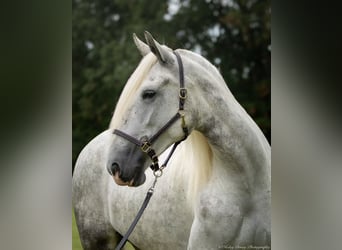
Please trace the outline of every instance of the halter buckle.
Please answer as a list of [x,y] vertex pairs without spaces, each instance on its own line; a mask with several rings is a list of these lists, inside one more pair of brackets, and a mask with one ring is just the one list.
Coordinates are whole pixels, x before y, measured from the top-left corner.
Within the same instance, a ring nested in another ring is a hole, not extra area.
[[183,100],[185,100],[187,97],[187,89],[185,88],[180,88],[179,94],[179,98]]
[[151,147],[150,143],[147,141],[143,142],[143,144],[141,145],[141,149],[144,153],[148,153],[150,151]]

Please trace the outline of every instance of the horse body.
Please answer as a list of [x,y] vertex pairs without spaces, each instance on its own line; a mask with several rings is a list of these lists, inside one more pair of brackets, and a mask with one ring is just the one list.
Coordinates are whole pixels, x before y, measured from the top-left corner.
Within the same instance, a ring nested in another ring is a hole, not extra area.
[[[203,58],[187,50],[179,50],[187,73],[185,74],[189,96],[187,100],[186,120],[192,132],[189,138],[179,146],[162,176],[158,181],[154,195],[137,226],[130,237],[130,241],[141,249],[214,249],[238,246],[270,246],[270,146],[261,131],[250,117],[234,98],[217,70]],[[111,163],[123,155],[133,155],[131,165],[141,161],[142,157],[137,157],[135,149],[124,140],[113,135],[111,128],[89,143],[80,155],[74,172],[73,187],[75,213],[83,244],[86,249],[99,248],[99,244],[110,250],[117,240],[115,233],[124,234],[137,213],[147,191],[154,179],[152,171],[148,170],[144,173],[146,179],[144,184],[134,188],[117,186],[106,170]],[[159,155],[171,144],[181,136],[177,124],[155,144]],[[165,69],[155,63],[147,73],[143,81],[161,78]],[[130,118],[124,117],[121,122],[127,130],[135,128],[137,136],[145,134],[130,123]],[[142,107],[141,103],[135,107],[131,105],[129,109],[131,120],[136,119],[136,108]],[[206,153],[195,149],[201,144],[208,148]],[[148,126],[153,114],[147,113]],[[166,114],[159,116],[164,121],[169,112],[165,110]],[[168,56],[158,45],[155,49]],[[169,107],[173,107],[175,101],[170,99]],[[140,44],[139,49],[145,50],[144,46]],[[112,151],[116,151],[116,157],[112,156]],[[105,239],[96,243],[96,239]],[[119,151],[126,147],[127,151]]]
[[[105,168],[109,142],[112,137],[112,131],[108,130],[99,135],[90,142],[81,153],[76,164],[73,181],[73,200],[77,222],[83,246],[86,249],[114,249],[118,240],[113,229],[122,235],[126,232],[130,224],[133,220],[145,196],[148,189],[152,184],[154,177],[152,171],[146,171],[146,181],[144,185],[134,188],[117,186]],[[194,216],[186,200],[186,183],[175,185],[172,179],[172,168],[167,168],[164,172],[163,176],[157,184],[155,192],[148,207],[145,211],[142,218],[133,232],[130,241],[141,249],[186,249],[187,243],[192,222]]]

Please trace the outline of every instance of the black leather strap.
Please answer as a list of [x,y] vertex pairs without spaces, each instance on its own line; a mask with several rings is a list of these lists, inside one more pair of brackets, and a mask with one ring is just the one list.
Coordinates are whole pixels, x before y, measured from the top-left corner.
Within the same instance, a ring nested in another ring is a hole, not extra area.
[[180,56],[176,51],[173,51],[177,59],[179,71],[179,80],[180,84],[179,97],[179,110],[184,110],[184,106],[185,100],[187,97],[187,89],[185,88],[184,79],[184,69],[181,57]]
[[180,114],[177,112],[168,122],[151,137],[149,141],[152,143],[163,133],[176,121],[180,118]]
[[150,200],[153,194],[153,190],[149,190],[146,195],[145,199],[139,211],[134,220],[130,226],[128,230],[115,249],[116,250],[121,250],[124,246],[135,227],[142,215]]
[[135,138],[129,135],[124,132],[117,129],[114,129],[113,135],[114,134],[118,135],[124,138],[134,144],[140,147],[142,146],[142,141]]

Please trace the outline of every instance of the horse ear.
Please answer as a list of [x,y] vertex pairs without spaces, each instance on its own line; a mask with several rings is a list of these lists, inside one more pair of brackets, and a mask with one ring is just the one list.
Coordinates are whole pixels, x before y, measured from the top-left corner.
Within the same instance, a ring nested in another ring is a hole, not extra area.
[[146,41],[152,53],[154,53],[160,62],[165,63],[170,62],[172,61],[172,57],[171,53],[166,47],[159,44],[152,36],[148,31],[146,31],[144,32]]
[[133,33],[133,39],[136,46],[140,52],[143,57],[145,56],[151,51],[148,45],[140,40],[136,35],[137,34]]

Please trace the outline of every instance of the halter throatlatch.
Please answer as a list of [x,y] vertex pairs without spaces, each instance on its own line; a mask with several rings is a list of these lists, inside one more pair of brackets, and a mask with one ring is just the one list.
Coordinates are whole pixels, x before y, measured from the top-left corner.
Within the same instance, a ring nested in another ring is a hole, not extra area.
[[[130,142],[136,145],[147,155],[148,155],[152,162],[151,167],[156,176],[156,171],[160,170],[166,167],[167,164],[172,155],[179,144],[186,139],[189,133],[185,120],[184,107],[185,101],[187,97],[187,90],[184,84],[184,70],[182,60],[180,56],[177,52],[173,51],[177,59],[179,71],[179,79],[180,83],[179,96],[179,109],[177,113],[160,129],[152,136],[149,138],[145,136],[140,139],[140,140],[120,130],[115,129],[113,133],[124,138]],[[182,129],[184,133],[184,137],[179,141],[175,142],[167,158],[160,168],[159,166],[159,160],[157,155],[155,151],[152,147],[153,142],[155,142],[159,137],[162,134],[174,123],[179,119],[181,119],[181,123]]]

